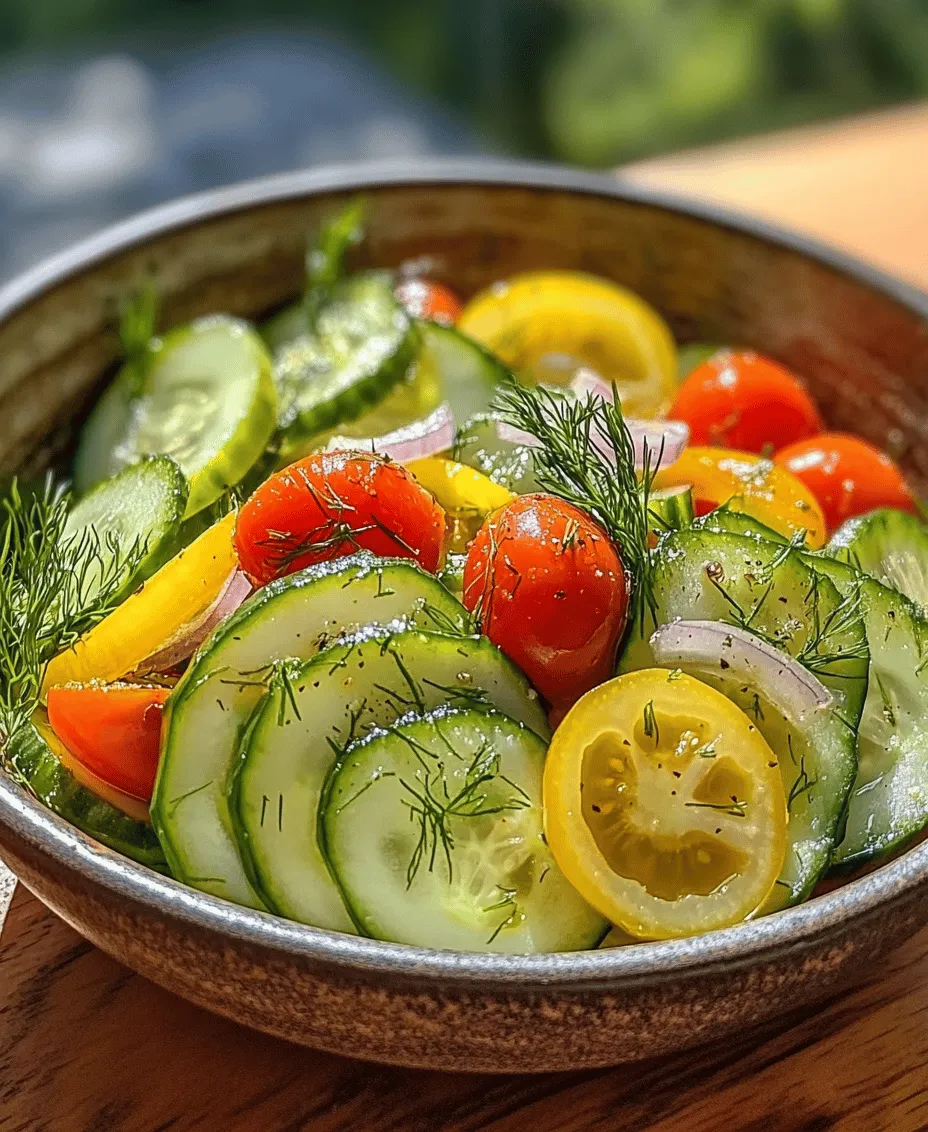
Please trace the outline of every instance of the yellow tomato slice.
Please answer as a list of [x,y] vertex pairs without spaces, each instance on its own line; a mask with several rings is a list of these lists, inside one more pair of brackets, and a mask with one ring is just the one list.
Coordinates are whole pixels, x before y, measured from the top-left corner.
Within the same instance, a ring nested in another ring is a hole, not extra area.
[[45,711],[40,709],[33,714],[32,722],[39,734],[59,761],[72,775],[80,785],[111,805],[138,821],[150,823],[149,807],[142,801],[115,788],[88,769],[69,752],[50,725]]
[[424,488],[432,494],[448,515],[453,530],[449,549],[453,552],[463,553],[476,534],[485,517],[515,498],[514,494],[473,468],[439,457],[430,457],[408,462],[407,468]]
[[827,538],[825,519],[816,499],[803,483],[790,473],[763,457],[730,449],[694,446],[685,450],[676,462],[656,472],[653,485],[657,490],[689,484],[698,510],[700,502],[718,506],[726,503],[731,509],[748,514],[789,539],[802,530],[806,532],[806,546],[813,550],[823,547]]
[[201,535],[190,545],[170,560],[141,587],[73,646],[52,659],[45,674],[43,689],[70,682],[85,683],[95,680],[110,683],[136,671],[143,661],[182,635],[190,625],[198,622],[219,598],[237,564],[233,537],[236,515],[231,513]]
[[566,384],[580,366],[590,367],[607,380],[616,382],[626,414],[635,417],[654,417],[666,412],[675,391],[677,379],[677,353],[672,333],[657,311],[635,294],[605,279],[571,271],[543,271],[521,274],[481,292],[466,305],[456,327],[481,342],[524,377],[540,383]]
[[750,720],[718,691],[683,673],[654,669],[625,674],[589,692],[572,708],[552,739],[544,774],[544,809],[546,838],[560,868],[585,899],[631,937],[656,939],[682,937],[730,926],[754,914],[763,904],[780,874],[786,847],[787,806],[776,757]]

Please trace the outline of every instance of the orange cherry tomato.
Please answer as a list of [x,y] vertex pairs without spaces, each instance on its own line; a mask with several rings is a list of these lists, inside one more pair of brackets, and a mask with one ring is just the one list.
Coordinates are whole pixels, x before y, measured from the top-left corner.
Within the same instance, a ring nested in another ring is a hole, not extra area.
[[752,352],[721,351],[693,369],[680,386],[669,416],[686,422],[691,427],[691,444],[724,447],[757,453],[770,452],[821,432],[824,425],[814,402],[798,378],[776,362]]
[[620,554],[603,529],[579,508],[551,496],[535,494],[518,497],[488,517],[469,548],[463,578],[463,603],[480,617],[483,631],[523,672],[554,708],[569,708],[584,692],[614,676],[616,650],[626,624],[628,609],[628,585]]
[[428,572],[435,572],[443,560],[446,538],[446,517],[442,508],[406,468],[375,455],[340,451],[310,455],[281,470],[261,486],[240,509],[235,532],[235,543],[241,567],[256,586],[316,563],[331,560],[365,549],[378,555],[411,558]]
[[823,511],[828,528],[833,531],[846,520],[878,508],[886,507],[915,512],[915,502],[900,470],[890,457],[871,444],[855,436],[839,433],[825,433],[810,439],[791,445],[776,454],[775,462],[803,482],[816,498]]
[[120,791],[146,802],[150,801],[158,766],[163,706],[171,689],[122,684],[104,685],[69,685],[51,687],[46,695],[49,722],[54,732],[73,757],[92,773]]
[[420,277],[406,279],[396,287],[397,298],[413,317],[428,319],[449,326],[455,325],[463,309],[461,302],[452,290],[443,284]]

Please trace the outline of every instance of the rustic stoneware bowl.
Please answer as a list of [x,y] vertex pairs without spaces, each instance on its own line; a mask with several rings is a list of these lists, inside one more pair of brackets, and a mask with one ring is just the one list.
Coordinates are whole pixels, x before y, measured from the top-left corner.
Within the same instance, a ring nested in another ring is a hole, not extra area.
[[[748,344],[781,359],[806,376],[831,425],[893,445],[917,487],[928,483],[928,299],[837,255],[747,221],[595,177],[542,168],[467,161],[290,175],[181,201],[122,224],[22,277],[0,292],[0,473],[35,469],[66,458],[70,438],[118,353],[113,327],[117,301],[149,271],[156,275],[167,322],[217,310],[257,317],[299,292],[306,233],[347,195],[363,188],[370,206],[368,261],[385,266],[428,255],[432,271],[466,294],[515,271],[543,267],[579,268],[612,278],[640,293],[664,313],[681,339]],[[340,1053],[404,1065],[491,1071],[537,1071],[599,1066],[660,1054],[729,1033],[825,996],[850,978],[874,971],[880,956],[928,922],[928,843],[881,869],[800,907],[701,938],[586,953],[516,957],[427,951],[315,930],[223,902],[162,878],[90,841],[0,774],[0,853],[26,886],[92,942],[159,984],[207,1008],[277,1036]]]

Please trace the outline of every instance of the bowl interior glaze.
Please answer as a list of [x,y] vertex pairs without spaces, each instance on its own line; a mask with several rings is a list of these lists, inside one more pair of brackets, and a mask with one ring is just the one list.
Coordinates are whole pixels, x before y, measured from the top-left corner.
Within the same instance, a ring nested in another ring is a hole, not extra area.
[[[466,162],[290,175],[182,201],[127,222],[34,270],[0,292],[0,474],[66,464],[74,432],[120,353],[114,328],[119,302],[149,273],[157,279],[165,324],[220,310],[255,318],[299,293],[306,236],[321,218],[359,189],[369,201],[369,235],[359,262],[388,267],[425,256],[429,272],[466,295],[520,270],[549,267],[580,268],[612,279],[643,295],[666,316],[680,340],[750,345],[804,374],[830,425],[892,446],[917,488],[928,489],[928,298],[828,251],[748,221],[630,189],[610,179],[536,167]],[[95,844],[53,816],[0,773],[0,850],[32,889],[93,941],[173,990],[241,1021],[299,1041],[404,1064],[493,1069],[563,1068],[605,1064],[687,1045],[822,994],[928,919],[928,847],[922,845],[883,869],[802,907],[699,939],[574,955],[519,957],[432,952],[321,932],[241,909],[155,876]],[[541,1061],[500,1021],[498,1042],[473,1046],[454,1021],[492,1008],[543,1029],[549,1011],[553,1038],[566,1034],[564,1018],[605,1027],[601,1038],[568,1036]],[[650,1034],[660,1003],[669,1004],[662,1034]],[[428,1041],[414,1033],[426,1010]],[[778,1003],[774,987],[790,988]]]

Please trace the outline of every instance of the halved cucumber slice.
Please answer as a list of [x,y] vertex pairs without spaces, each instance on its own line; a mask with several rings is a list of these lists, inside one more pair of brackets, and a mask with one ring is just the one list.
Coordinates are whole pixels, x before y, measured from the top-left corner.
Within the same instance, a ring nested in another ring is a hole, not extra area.
[[279,394],[278,426],[281,430],[281,460],[284,464],[313,449],[319,434],[353,420],[377,404],[405,378],[419,350],[419,334],[411,318],[394,296],[392,277],[386,272],[365,272],[340,282],[310,328],[303,310],[303,331],[291,341],[285,341],[285,329],[299,326],[299,313],[282,312],[264,333],[277,343],[274,354],[274,378]]
[[[827,579],[817,575],[794,549],[760,539],[702,530],[667,534],[655,554],[652,578],[657,605],[655,618],[646,612],[644,626],[636,625],[619,663],[621,673],[656,666],[650,638],[655,628],[681,619],[716,621],[742,627],[800,661],[822,681],[836,699],[831,715],[805,727],[786,719],[760,688],[721,668],[711,683],[749,715],[778,758],[790,807],[787,856],[775,892],[780,906],[803,899],[830,864],[833,846],[842,836],[846,804],[857,767],[855,731],[866,695],[868,654],[862,621],[854,596],[845,599]],[[706,680],[705,673],[694,668],[691,674]]]
[[256,710],[241,748],[239,767],[229,796],[243,857],[254,869],[256,887],[269,908],[294,920],[341,931],[354,929],[317,845],[317,814],[321,790],[339,752],[374,728],[388,726],[412,708],[425,712],[441,705],[495,707],[544,736],[548,730],[545,712],[524,677],[487,638],[450,636],[412,629],[397,631],[372,629],[323,651],[307,663],[281,674]]
[[738,535],[745,535],[786,546],[789,541],[786,537],[755,518],[743,512],[732,510],[724,506],[693,520],[692,526],[697,529],[718,532],[727,532]]
[[835,533],[826,548],[826,553],[839,560],[851,564],[864,573],[911,599],[923,610],[928,609],[928,526],[913,514],[889,508],[882,508],[845,522]]
[[859,726],[859,767],[849,800],[846,831],[833,857],[836,868],[845,873],[897,851],[928,825],[928,624],[912,601],[850,567],[822,555],[808,555],[806,560],[830,579],[851,600],[856,596],[863,614],[870,650],[869,686]]
[[179,528],[185,511],[188,495],[187,481],[177,464],[169,456],[148,457],[99,484],[78,502],[68,516],[64,537],[80,542],[90,540],[100,550],[93,558],[83,597],[89,605],[99,590],[101,582],[112,577],[115,555],[123,557],[135,547],[144,548],[144,556],[136,569],[125,576],[113,596],[116,601],[128,594],[139,582],[151,576],[176,551]]
[[195,515],[241,479],[261,455],[273,431],[276,419],[276,397],[269,356],[262,342],[246,322],[224,316],[211,316],[173,330],[154,343],[141,394],[132,396],[130,369],[125,368],[99,401],[82,432],[75,468],[75,485],[81,492],[150,454],[164,454],[174,459],[186,476],[190,486],[185,516]]
[[4,755],[14,772],[43,804],[96,841],[142,864],[159,871],[167,871],[166,861],[154,829],[148,824],[130,817],[82,786],[56,756],[32,724],[27,724],[9,739]]
[[444,710],[401,722],[351,746],[335,768],[324,795],[320,826],[324,853],[359,931],[375,938],[444,949],[514,953],[563,951],[596,947],[609,926],[564,879],[545,842],[542,819],[542,782],[546,745],[533,731],[497,712]]
[[459,428],[453,452],[454,459],[479,471],[495,482],[517,494],[524,494],[540,490],[534,471],[534,460],[531,447],[516,444],[501,438],[497,430],[498,417],[491,413],[480,413],[473,416]]
[[501,361],[473,339],[458,330],[431,322],[421,322],[422,344],[419,365],[434,372],[443,390],[443,398],[449,402],[457,419],[461,420],[488,410],[495,388],[510,377],[510,372]]
[[194,887],[248,906],[262,906],[241,860],[229,810],[227,791],[243,727],[269,685],[276,661],[291,657],[305,660],[342,635],[373,622],[385,623],[400,617],[419,627],[459,633],[471,631],[469,615],[439,582],[410,562],[360,554],[309,568],[269,584],[251,598],[223,624],[197,654],[166,704],[162,733],[162,755],[150,811],[175,875]]

